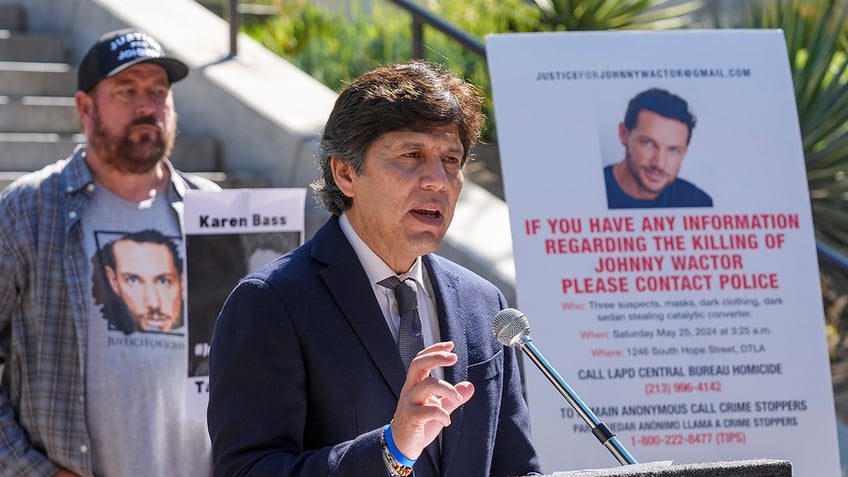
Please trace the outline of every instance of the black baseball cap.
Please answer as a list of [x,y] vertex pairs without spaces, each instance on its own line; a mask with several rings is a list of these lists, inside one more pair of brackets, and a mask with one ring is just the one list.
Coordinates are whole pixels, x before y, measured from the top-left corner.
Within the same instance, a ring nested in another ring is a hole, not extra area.
[[142,63],[152,63],[162,67],[166,72],[170,83],[176,82],[186,77],[189,71],[188,66],[174,57],[167,55],[158,42],[148,34],[134,29],[130,28],[106,33],[94,44],[86,54],[80,64],[78,71],[78,90],[88,92],[100,81],[117,74],[132,66]]

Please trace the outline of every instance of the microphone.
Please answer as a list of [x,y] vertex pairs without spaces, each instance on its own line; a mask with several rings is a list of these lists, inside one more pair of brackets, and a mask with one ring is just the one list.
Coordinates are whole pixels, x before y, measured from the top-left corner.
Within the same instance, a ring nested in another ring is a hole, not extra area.
[[542,355],[531,341],[529,321],[521,311],[511,308],[506,308],[497,313],[493,320],[492,330],[496,338],[502,345],[510,347],[520,347],[565,398],[572,407],[581,417],[590,428],[596,437],[613,455],[621,465],[638,463],[619,442],[615,435],[584,403]]

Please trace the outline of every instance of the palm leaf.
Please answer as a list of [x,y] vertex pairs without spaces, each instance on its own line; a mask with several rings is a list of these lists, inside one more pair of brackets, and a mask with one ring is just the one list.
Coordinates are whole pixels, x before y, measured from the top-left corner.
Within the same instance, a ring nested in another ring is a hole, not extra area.
[[[791,69],[802,137],[816,238],[820,244],[844,257],[848,256],[848,62],[846,58],[846,0],[783,0],[775,2],[758,2],[750,7],[741,26],[748,28],[781,28],[784,33]],[[828,323],[844,337],[848,322],[845,303],[848,292],[847,269],[838,264],[839,260],[822,260],[820,270]]]
[[541,12],[542,27],[553,30],[567,30],[571,31],[637,28],[646,29],[662,29],[681,28],[689,23],[689,15],[703,8],[699,0],[688,1],[672,6],[668,0],[619,0],[615,1],[581,0],[533,0]]

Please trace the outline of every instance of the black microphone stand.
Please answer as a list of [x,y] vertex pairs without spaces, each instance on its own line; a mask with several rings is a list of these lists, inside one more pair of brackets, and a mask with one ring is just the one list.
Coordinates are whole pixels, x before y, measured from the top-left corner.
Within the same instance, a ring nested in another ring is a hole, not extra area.
[[526,333],[522,333],[519,344],[526,354],[555,386],[573,408],[589,426],[595,436],[613,455],[621,465],[636,464],[637,462],[620,443],[614,433],[602,422],[596,416],[584,403],[541,354],[532,342],[530,336]]

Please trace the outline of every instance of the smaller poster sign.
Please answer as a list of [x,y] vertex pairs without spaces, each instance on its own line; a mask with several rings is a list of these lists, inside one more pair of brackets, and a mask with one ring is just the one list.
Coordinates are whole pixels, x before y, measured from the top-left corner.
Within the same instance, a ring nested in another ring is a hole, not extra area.
[[186,303],[188,322],[188,373],[185,386],[188,418],[204,419],[208,400],[208,355],[215,322],[225,300],[240,279],[252,271],[302,244],[304,240],[304,223],[306,190],[301,188],[269,188],[265,189],[230,189],[219,191],[190,191],[185,198],[186,274],[188,295]]

